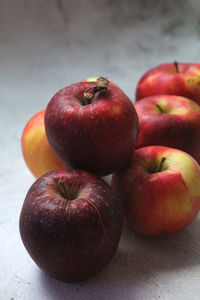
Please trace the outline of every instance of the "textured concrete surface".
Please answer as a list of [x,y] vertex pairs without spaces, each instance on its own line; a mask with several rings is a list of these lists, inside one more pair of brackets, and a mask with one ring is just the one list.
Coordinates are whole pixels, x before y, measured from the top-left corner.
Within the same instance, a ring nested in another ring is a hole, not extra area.
[[192,11],[189,3],[184,0],[173,1],[143,0],[114,0],[46,1],[22,0],[14,1],[0,0],[0,60],[1,64],[0,89],[0,141],[0,185],[1,189],[0,212],[0,300],[44,300],[75,299],[79,300],[126,299],[196,300],[200,298],[200,216],[183,232],[170,238],[154,240],[141,238],[124,228],[118,251],[111,263],[105,270],[87,282],[67,284],[56,281],[46,276],[31,260],[21,242],[18,229],[18,223],[21,207],[27,191],[34,179],[26,167],[21,154],[20,138],[24,125],[34,113],[45,107],[52,95],[62,87],[89,76],[107,75],[113,81],[120,85],[133,101],[136,83],[145,70],[160,63],[174,60],[199,62],[200,45],[199,38],[199,27],[196,15]]

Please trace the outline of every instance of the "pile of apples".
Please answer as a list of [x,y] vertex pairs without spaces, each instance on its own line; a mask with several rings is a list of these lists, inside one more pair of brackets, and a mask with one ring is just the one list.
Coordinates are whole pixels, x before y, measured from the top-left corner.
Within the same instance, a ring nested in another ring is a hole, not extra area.
[[[143,75],[137,86],[135,105],[131,101],[117,85],[103,77],[86,79],[62,89],[52,97],[46,109],[33,116],[24,129],[22,136],[22,147],[24,158],[33,175],[38,178],[29,190],[25,199],[20,216],[20,232],[22,240],[29,254],[39,267],[48,274],[56,279],[69,282],[87,279],[105,268],[116,252],[122,231],[123,221],[136,233],[150,237],[168,236],[182,230],[191,223],[200,209],[200,64],[175,63],[164,64],[152,69]],[[111,185],[105,182],[101,177],[112,174]]]

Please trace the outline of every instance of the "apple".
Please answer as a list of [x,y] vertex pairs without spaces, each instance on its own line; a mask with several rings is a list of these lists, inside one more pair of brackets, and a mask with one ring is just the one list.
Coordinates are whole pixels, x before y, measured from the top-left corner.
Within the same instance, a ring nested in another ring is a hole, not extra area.
[[179,149],[185,151],[196,159],[200,165],[200,106],[191,100],[180,96],[164,95],[159,96],[155,96],[144,98],[137,102],[136,102],[135,106],[138,116],[140,130],[136,147],[138,148],[151,145],[161,145]]
[[162,64],[152,69],[145,73],[139,81],[136,91],[136,100],[155,95],[159,95],[163,94],[183,96],[191,99],[200,104],[200,64],[190,63],[181,63],[173,62],[175,63]]
[[107,175],[125,166],[131,155],[137,140],[138,130],[138,118],[133,104],[118,86],[109,85],[108,79],[101,77],[95,82],[78,82],[60,90],[50,101],[46,109],[45,116],[45,127],[48,140],[54,152],[63,164],[75,169],[81,169],[86,170],[101,176]]
[[45,272],[51,276],[59,280],[68,282],[85,280],[105,268],[115,254],[120,238],[122,227],[122,220],[121,205],[112,188],[104,181],[84,171],[74,170],[54,170],[40,177],[31,187],[27,195],[23,205],[20,217],[20,234],[25,247],[32,258],[39,267]]
[[155,237],[168,236],[176,233],[182,230],[191,223],[200,210],[200,168],[196,161],[188,154],[180,150],[162,146],[148,146],[136,150],[129,165],[125,169],[115,173],[112,178],[112,185],[118,192],[120,199],[124,202],[125,217],[125,221],[130,228],[135,232],[144,236]]
[[21,141],[21,145],[24,159],[29,169],[36,178],[40,177],[42,175],[47,172],[52,170],[64,168],[64,166],[58,159],[53,152],[50,146],[46,136],[44,125],[44,118],[45,110],[42,110],[34,115],[27,123],[23,131]]

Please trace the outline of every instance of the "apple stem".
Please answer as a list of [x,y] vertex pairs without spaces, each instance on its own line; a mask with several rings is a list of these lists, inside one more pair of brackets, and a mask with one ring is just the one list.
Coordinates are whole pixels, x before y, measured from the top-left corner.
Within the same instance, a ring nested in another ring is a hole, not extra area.
[[160,105],[158,104],[156,104],[156,106],[162,114],[163,112],[164,114],[164,112]]
[[176,73],[180,73],[179,66],[178,62],[176,61],[174,61],[174,65],[175,67]]
[[67,189],[65,180],[64,179],[60,179],[58,182],[61,194],[65,199],[69,201],[70,199]]
[[162,157],[158,168],[157,171],[157,172],[161,172],[163,164],[166,159],[165,157]]
[[[101,76],[102,77],[97,78],[97,85],[95,86],[89,87],[89,88],[85,90],[84,95],[85,100],[85,104],[90,104],[92,99],[93,99],[95,93],[101,90],[106,90],[108,86],[109,82],[109,80],[108,79]],[[91,90],[92,90],[92,92],[87,92]]]

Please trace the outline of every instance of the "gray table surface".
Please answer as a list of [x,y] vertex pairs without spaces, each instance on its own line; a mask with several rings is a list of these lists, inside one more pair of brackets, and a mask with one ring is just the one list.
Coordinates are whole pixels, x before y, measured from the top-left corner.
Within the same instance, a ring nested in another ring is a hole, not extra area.
[[171,1],[117,0],[92,1],[86,0],[76,1],[52,0],[46,1],[22,0],[14,1],[0,0],[0,64],[1,68],[0,85],[0,187],[1,191],[0,208],[0,300],[46,300],[73,299],[77,300],[88,299],[133,299],[138,300],[149,299],[191,300],[200,299],[200,216],[186,230],[179,234],[165,239],[149,239],[141,238],[124,228],[118,251],[109,266],[95,277],[85,282],[70,284],[59,282],[48,277],[33,263],[26,251],[19,236],[18,223],[20,211],[27,191],[34,179],[24,163],[21,152],[20,137],[25,124],[32,115],[45,107],[53,94],[64,86],[89,76],[107,75],[122,88],[133,101],[136,83],[145,70],[160,63],[171,61],[199,62],[200,55],[199,26],[197,20],[188,2],[184,0]]

